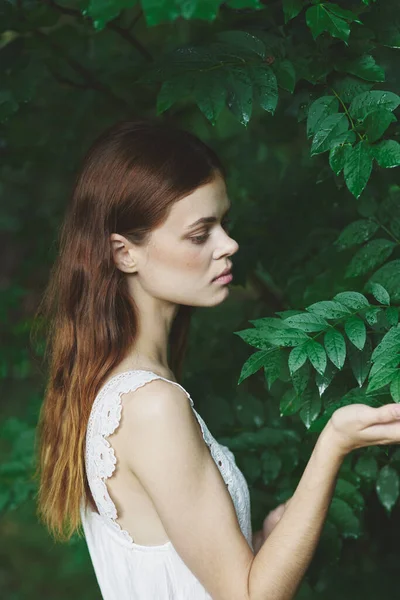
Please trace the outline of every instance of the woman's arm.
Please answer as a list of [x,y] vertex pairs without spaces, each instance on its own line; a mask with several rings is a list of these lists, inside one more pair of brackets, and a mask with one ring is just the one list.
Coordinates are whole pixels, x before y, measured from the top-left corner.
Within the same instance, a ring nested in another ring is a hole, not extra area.
[[250,600],[289,600],[293,598],[315,551],[332,497],[336,482],[337,475],[345,455],[340,449],[329,422],[318,439],[318,440],[298,486],[283,515],[254,558],[250,569],[248,582],[249,596]]

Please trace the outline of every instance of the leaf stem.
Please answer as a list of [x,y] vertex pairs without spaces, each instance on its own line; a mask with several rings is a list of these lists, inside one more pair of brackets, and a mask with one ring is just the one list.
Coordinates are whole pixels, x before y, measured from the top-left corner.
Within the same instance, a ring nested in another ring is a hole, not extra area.
[[373,217],[373,219],[388,235],[392,237],[395,242],[399,245],[400,245],[400,239],[395,236],[386,226],[381,223],[377,217]]
[[335,90],[334,88],[330,88],[333,93],[340,103],[343,108],[345,113],[349,120],[351,125],[351,129],[358,135],[361,141],[363,140],[363,136],[357,131],[353,120],[345,104],[339,95]]

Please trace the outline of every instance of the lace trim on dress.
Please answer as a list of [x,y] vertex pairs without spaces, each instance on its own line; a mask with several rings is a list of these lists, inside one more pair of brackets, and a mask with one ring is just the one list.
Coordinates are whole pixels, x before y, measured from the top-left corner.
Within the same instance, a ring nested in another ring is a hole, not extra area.
[[252,547],[252,536],[250,518],[250,498],[246,480],[236,465],[234,455],[229,448],[218,443],[211,434],[202,418],[194,408],[194,403],[189,393],[179,384],[149,371],[143,370],[136,370],[123,372],[113,377],[105,384],[96,397],[92,407],[87,429],[85,459],[88,482],[99,513],[121,537],[133,547],[148,548],[158,548],[167,547],[171,542],[158,546],[143,546],[135,544],[129,532],[123,529],[117,521],[118,516],[116,507],[109,493],[105,480],[111,477],[115,469],[117,460],[112,446],[106,438],[116,431],[119,425],[122,411],[122,395],[130,391],[138,389],[147,383],[155,379],[162,379],[180,387],[188,397],[196,417],[200,425],[203,436],[227,486],[236,510],[240,527],[250,546]]

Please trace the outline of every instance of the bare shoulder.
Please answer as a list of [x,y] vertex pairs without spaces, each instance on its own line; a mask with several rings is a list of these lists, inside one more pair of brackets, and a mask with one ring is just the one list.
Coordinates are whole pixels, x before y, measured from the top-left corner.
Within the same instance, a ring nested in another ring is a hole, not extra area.
[[187,424],[195,419],[191,408],[190,401],[184,390],[177,385],[162,379],[153,379],[133,391],[128,392],[123,395],[124,409],[125,420],[129,422],[130,426],[134,427],[140,423],[141,426],[145,425],[149,419],[155,426],[158,420],[172,424]]
[[203,438],[196,417],[184,390],[170,382],[155,379],[136,390],[123,395],[125,421],[124,454],[127,466],[138,478],[152,500],[170,540],[183,561],[215,600],[248,600],[248,577],[254,555],[240,529],[230,494]]

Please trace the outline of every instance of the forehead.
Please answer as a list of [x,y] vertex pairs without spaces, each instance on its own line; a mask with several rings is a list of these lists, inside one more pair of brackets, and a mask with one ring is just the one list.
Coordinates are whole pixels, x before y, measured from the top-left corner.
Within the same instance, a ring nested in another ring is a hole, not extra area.
[[198,188],[189,195],[174,203],[170,211],[167,221],[170,225],[174,225],[185,226],[202,217],[217,216],[229,207],[229,201],[225,183],[222,177],[218,176],[213,181]]

